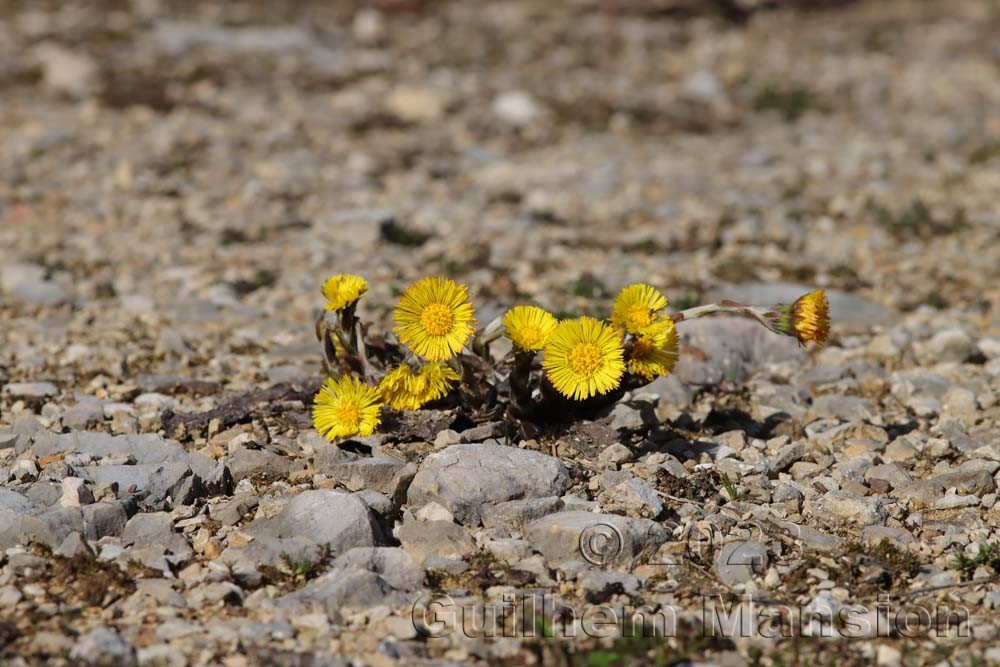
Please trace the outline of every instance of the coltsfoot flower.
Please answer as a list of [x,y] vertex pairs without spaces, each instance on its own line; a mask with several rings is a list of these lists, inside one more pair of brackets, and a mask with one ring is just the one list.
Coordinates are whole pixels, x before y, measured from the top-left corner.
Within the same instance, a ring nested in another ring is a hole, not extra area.
[[339,438],[358,435],[365,436],[371,435],[380,424],[381,403],[378,390],[353,376],[344,376],[336,379],[328,378],[314,398],[313,411],[313,423],[317,431],[331,442]]
[[673,369],[678,358],[678,339],[676,329],[672,321],[668,317],[655,333],[639,335],[633,342],[628,361],[628,370],[632,373],[639,375],[650,381],[657,377],[669,374]]
[[667,306],[667,299],[657,290],[649,285],[637,283],[628,286],[621,291],[615,300],[611,320],[613,325],[623,329],[629,333],[635,335],[650,333],[649,328],[661,322],[660,312]]
[[414,393],[413,380],[415,376],[411,367],[407,364],[403,363],[392,369],[383,377],[378,386],[379,393],[383,401],[392,408],[398,410],[416,410],[422,405],[418,396]]
[[353,274],[338,274],[330,277],[323,284],[322,291],[327,300],[325,310],[341,310],[357,302],[368,289],[367,281],[363,278]]
[[824,346],[828,338],[830,325],[828,301],[824,289],[818,289],[799,297],[793,304],[783,304],[778,307],[779,316],[775,326],[777,332],[795,337],[803,345],[810,341]]
[[419,280],[408,287],[398,303],[394,312],[394,319],[397,324],[394,330],[399,340],[415,354],[431,361],[444,361],[458,354],[473,334],[476,322],[472,305],[468,300],[468,292],[466,287],[446,278],[428,277]]
[[424,365],[419,371],[415,372],[409,364],[402,363],[385,375],[378,387],[382,400],[395,410],[417,410],[427,403],[445,397],[452,388],[452,384],[460,379],[458,373],[444,363],[431,362]]
[[535,306],[515,306],[504,315],[503,322],[507,337],[513,342],[514,346],[523,351],[536,352],[542,349],[558,323],[555,317],[543,309]]
[[543,366],[550,381],[557,391],[568,398],[582,400],[598,394],[607,393],[618,387],[625,368],[620,332],[596,319],[584,316],[578,319],[560,322],[553,331],[544,350]]
[[422,367],[417,377],[418,381],[422,384],[422,392],[423,404],[437,400],[446,396],[451,390],[453,383],[460,380],[459,374],[452,368],[446,364],[438,362],[429,362]]

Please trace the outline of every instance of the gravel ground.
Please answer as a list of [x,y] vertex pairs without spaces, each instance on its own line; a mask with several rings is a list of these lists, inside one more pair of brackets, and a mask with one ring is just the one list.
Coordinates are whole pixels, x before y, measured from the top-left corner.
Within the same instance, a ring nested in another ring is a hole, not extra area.
[[[1000,470],[1000,11],[994,1],[856,2],[823,9],[779,5],[736,25],[694,2],[382,2],[363,10],[344,3],[0,2],[0,665],[588,665],[973,664],[1000,663],[1000,507],[996,488]],[[374,436],[333,448],[312,430],[308,407],[322,371],[313,322],[322,305],[318,284],[333,272],[360,272],[372,285],[360,309],[383,332],[400,289],[420,275],[445,274],[468,284],[483,322],[514,303],[533,301],[561,313],[606,313],[616,290],[638,280],[659,286],[678,308],[724,297],[767,303],[794,298],[814,285],[828,288],[834,321],[829,345],[805,350],[744,320],[721,317],[681,323],[683,359],[676,371],[603,412],[518,439],[505,423],[471,419],[455,409],[421,410]]]

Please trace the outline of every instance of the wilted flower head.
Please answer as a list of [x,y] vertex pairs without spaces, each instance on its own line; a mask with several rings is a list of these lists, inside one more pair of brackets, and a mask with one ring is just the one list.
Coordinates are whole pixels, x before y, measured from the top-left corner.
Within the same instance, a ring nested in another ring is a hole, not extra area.
[[649,380],[668,374],[672,371],[678,358],[678,339],[676,329],[672,320],[667,318],[656,329],[653,333],[639,335],[633,342],[629,353],[628,364],[628,371]]
[[502,321],[507,336],[518,349],[531,352],[537,352],[544,347],[550,335],[558,323],[555,317],[543,309],[535,306],[517,306],[507,311]]
[[314,398],[313,413],[314,428],[329,440],[357,435],[367,436],[372,434],[380,423],[381,406],[377,389],[352,376],[345,376],[337,379],[328,378]]
[[427,403],[445,397],[451,389],[453,383],[460,379],[457,372],[445,364],[437,362],[431,362],[424,365],[419,371],[415,372],[409,364],[403,363],[388,372],[379,384],[378,390],[383,400],[391,407],[398,410],[417,410]]
[[407,288],[397,305],[393,315],[397,325],[394,330],[399,340],[415,354],[431,361],[444,361],[458,354],[474,332],[475,319],[472,305],[468,300],[468,292],[466,287],[446,278],[428,277],[417,281]]
[[822,345],[827,341],[830,325],[828,301],[824,289],[818,289],[799,297],[793,304],[783,304],[778,307],[778,317],[773,326],[777,332],[795,337],[803,346],[806,342],[813,342]]
[[620,292],[615,301],[611,319],[614,326],[621,328],[631,334],[637,335],[643,333],[647,333],[647,329],[660,321],[660,311],[667,306],[667,299],[657,290],[651,286],[637,283],[626,287]]
[[323,284],[322,291],[327,300],[325,310],[341,310],[357,302],[367,290],[367,281],[362,277],[352,274],[338,274],[330,277]]
[[544,351],[543,366],[550,381],[557,391],[566,397],[582,400],[598,394],[604,394],[618,387],[625,367],[620,333],[615,329],[592,317],[582,317],[578,319],[560,322],[550,336]]

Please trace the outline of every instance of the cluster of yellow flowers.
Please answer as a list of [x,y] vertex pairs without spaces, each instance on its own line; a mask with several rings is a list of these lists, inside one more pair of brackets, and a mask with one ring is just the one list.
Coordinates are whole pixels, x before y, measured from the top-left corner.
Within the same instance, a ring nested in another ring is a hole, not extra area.
[[609,324],[595,318],[587,316],[561,321],[542,309],[534,306],[518,306],[508,311],[503,320],[504,328],[518,354],[532,354],[541,351],[547,379],[558,392],[569,399],[582,400],[617,389],[626,371],[650,380],[672,371],[678,355],[678,340],[673,320],[663,313],[668,301],[652,286],[635,283],[622,290],[616,299]]
[[[568,399],[583,400],[619,389],[627,373],[646,382],[672,372],[678,357],[678,338],[674,320],[734,309],[752,316],[776,332],[795,337],[799,341],[825,342],[829,329],[828,306],[822,289],[805,295],[792,304],[764,310],[738,304],[712,304],[670,316],[664,313],[668,300],[652,286],[635,283],[623,289],[615,299],[609,322],[586,316],[561,321],[540,307],[525,305],[513,307],[502,317],[502,331],[513,344],[514,368],[529,373],[536,354],[541,353],[545,378],[557,392]],[[460,353],[479,332],[467,288],[443,277],[426,277],[410,285],[399,300],[393,313],[395,337],[408,351],[402,361],[384,371],[380,378],[348,375],[327,379],[314,399],[313,418],[317,430],[330,440],[373,433],[379,426],[383,404],[398,410],[414,410],[446,396],[461,378]],[[323,285],[327,311],[348,312],[352,319],[355,306],[367,290],[367,282],[358,275],[342,274],[330,277]]]

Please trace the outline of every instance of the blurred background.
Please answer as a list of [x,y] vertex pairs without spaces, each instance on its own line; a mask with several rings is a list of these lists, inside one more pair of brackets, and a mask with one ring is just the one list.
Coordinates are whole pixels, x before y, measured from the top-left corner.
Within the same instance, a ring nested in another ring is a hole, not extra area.
[[366,315],[384,324],[400,287],[417,276],[440,273],[468,283],[483,311],[532,300],[562,313],[604,312],[615,291],[638,279],[659,286],[679,309],[720,294],[734,296],[799,294],[801,285],[832,287],[859,298],[834,307],[840,325],[881,323],[898,311],[943,310],[995,334],[1000,296],[1000,7],[994,0],[914,1],[575,0],[316,2],[24,2],[0,1],[0,318],[6,380],[20,379],[66,362],[81,364],[85,374],[131,372],[167,364],[201,367],[201,374],[258,382],[316,362],[312,323],[323,278],[334,272],[359,272],[373,284]]

